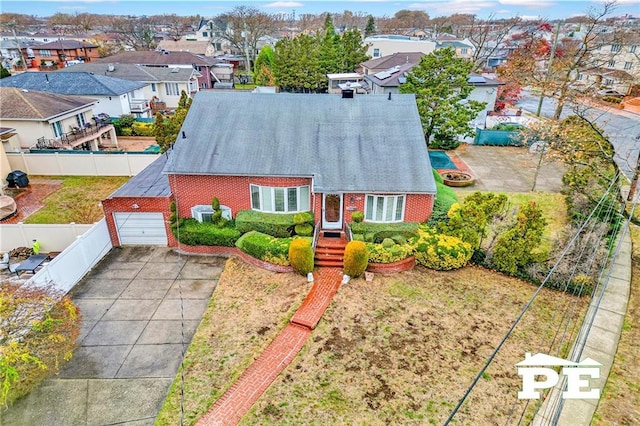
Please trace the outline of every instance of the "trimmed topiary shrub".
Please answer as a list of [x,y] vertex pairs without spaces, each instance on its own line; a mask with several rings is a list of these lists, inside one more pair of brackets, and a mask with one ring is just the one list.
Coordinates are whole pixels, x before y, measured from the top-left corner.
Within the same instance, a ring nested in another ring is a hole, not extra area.
[[304,236],[311,236],[313,233],[313,226],[309,224],[306,223],[304,224],[295,225],[295,226],[294,230],[297,235]]
[[289,262],[294,269],[302,275],[306,275],[314,270],[314,255],[313,250],[309,241],[301,238],[298,238],[291,241],[289,248]]
[[211,206],[214,211],[220,209],[220,203],[218,197],[215,197],[215,195],[212,199]]
[[409,257],[413,254],[413,247],[408,244],[404,244],[400,245],[396,244],[390,247],[386,248],[381,244],[365,243],[367,248],[368,256],[368,261],[371,263],[383,263],[381,264],[391,263],[403,260]]
[[361,223],[364,219],[364,212],[360,211],[356,211],[352,213],[352,221],[356,223]]
[[365,270],[368,263],[368,257],[367,248],[364,242],[358,241],[350,241],[345,248],[344,257],[344,274],[353,277],[359,277]]
[[358,241],[363,241],[365,240],[365,236],[362,234],[353,234],[353,240]]
[[381,243],[384,248],[388,248],[393,246],[396,245],[396,244],[393,239],[389,238],[385,238]]
[[297,225],[301,225],[308,224],[313,225],[314,223],[314,216],[312,212],[308,211],[309,212],[302,212],[294,214],[293,219],[294,224]]
[[289,248],[292,238],[275,238],[269,235],[255,231],[249,231],[243,235],[237,240],[236,245],[241,251],[258,259],[279,265],[289,266]]
[[437,270],[450,270],[460,268],[466,265],[473,254],[473,250],[470,244],[464,242],[458,238],[436,233],[427,226],[421,226],[418,232],[418,239],[415,247],[415,257],[418,264]]
[[283,238],[292,236],[295,224],[293,219],[297,215],[303,215],[301,217],[306,217],[307,221],[302,223],[309,223],[309,218],[311,218],[310,224],[313,224],[313,213],[309,212],[292,214],[283,214],[267,213],[250,210],[240,210],[236,217],[236,228],[242,233],[246,233],[250,231],[255,231],[273,236],[274,237]]

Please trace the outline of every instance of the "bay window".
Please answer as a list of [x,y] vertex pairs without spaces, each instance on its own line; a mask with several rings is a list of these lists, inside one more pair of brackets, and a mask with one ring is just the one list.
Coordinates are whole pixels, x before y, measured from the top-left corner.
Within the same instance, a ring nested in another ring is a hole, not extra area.
[[309,211],[310,207],[309,197],[310,193],[309,186],[291,187],[274,187],[254,185],[250,185],[252,209],[265,212],[283,213]]

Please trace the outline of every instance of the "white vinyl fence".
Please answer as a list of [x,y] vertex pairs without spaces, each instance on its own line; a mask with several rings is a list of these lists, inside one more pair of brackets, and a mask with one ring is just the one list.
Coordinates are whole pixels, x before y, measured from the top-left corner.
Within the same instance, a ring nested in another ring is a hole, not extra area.
[[25,224],[20,222],[17,224],[4,224],[0,225],[0,252],[6,252],[18,247],[32,247],[34,239],[40,243],[41,252],[58,252],[62,251],[72,244],[78,237],[84,234],[95,226],[92,224]]
[[41,153],[15,153],[7,152],[7,156],[11,170],[19,170],[32,175],[62,175],[85,176],[134,176],[158,158],[158,154],[133,153],[121,152],[106,152],[70,151],[69,153],[63,152]]
[[79,237],[33,276],[25,285],[32,285],[45,286],[51,284],[65,294],[75,286],[90,269],[100,261],[111,250],[112,246],[105,218],[94,225],[86,232]]

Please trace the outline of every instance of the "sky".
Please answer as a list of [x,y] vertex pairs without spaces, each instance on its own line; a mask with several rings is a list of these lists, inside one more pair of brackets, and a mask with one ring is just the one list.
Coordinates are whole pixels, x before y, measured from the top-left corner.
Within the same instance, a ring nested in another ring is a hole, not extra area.
[[[340,1],[298,0],[268,1],[188,0],[60,0],[40,1],[0,0],[0,12],[19,13],[44,17],[60,12],[69,14],[82,13],[129,15],[152,15],[165,14],[215,16],[229,11],[240,4],[255,7],[267,13],[283,13],[300,15],[305,13],[342,12],[346,10],[379,16],[392,16],[399,10],[405,9],[426,11],[431,17],[445,16],[457,13],[470,13],[485,18],[492,14],[497,18],[517,16],[525,18],[534,18],[561,19],[584,14],[591,8],[597,8],[601,0],[404,0],[362,0]],[[618,0],[618,6],[613,15],[629,14],[640,17],[640,0]]]

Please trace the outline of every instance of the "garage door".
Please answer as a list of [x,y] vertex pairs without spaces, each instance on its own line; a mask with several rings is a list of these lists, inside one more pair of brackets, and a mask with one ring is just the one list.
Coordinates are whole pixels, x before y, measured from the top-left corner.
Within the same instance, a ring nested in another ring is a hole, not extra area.
[[114,219],[121,245],[162,245],[166,246],[168,243],[164,219],[162,213],[114,213]]

